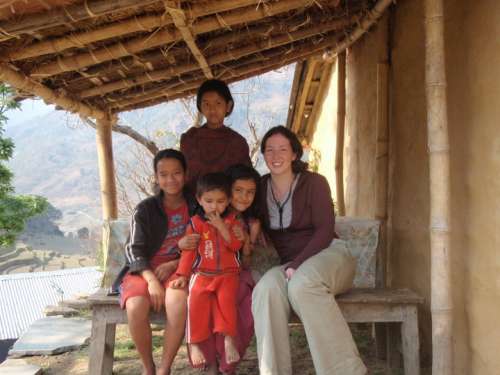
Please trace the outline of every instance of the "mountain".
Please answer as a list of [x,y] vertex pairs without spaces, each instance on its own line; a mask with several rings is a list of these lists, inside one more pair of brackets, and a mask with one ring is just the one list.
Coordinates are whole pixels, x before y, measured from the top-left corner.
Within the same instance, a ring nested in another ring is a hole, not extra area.
[[[22,122],[14,121],[7,123],[5,136],[13,138],[16,148],[13,157],[9,164],[15,175],[14,184],[17,194],[34,194],[46,197],[52,205],[64,214],[59,223],[62,231],[76,231],[79,227],[99,225],[101,216],[99,184],[95,135],[95,131],[75,116],[62,111],[53,110],[41,116],[34,116]],[[226,124],[239,132],[251,143],[252,138],[248,126],[249,122],[257,125],[259,138],[271,126],[285,123],[288,110],[289,97],[293,76],[293,65],[280,70],[234,84],[230,86],[235,102],[235,108],[232,115],[227,119]],[[149,108],[121,114],[119,123],[130,126],[152,139],[161,147],[175,147],[181,134],[191,126],[193,120],[189,113],[196,114],[194,98],[186,102],[188,110],[181,101],[166,103]],[[130,193],[132,174],[150,168],[150,157],[143,148],[128,137],[121,134],[113,133],[114,156],[118,174],[133,202],[143,198],[141,194]],[[27,113],[23,113],[23,118],[29,117]]]

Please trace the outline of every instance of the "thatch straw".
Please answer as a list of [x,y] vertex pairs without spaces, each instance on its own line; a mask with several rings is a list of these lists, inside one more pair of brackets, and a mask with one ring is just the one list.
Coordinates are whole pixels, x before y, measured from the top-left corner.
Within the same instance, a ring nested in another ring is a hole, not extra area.
[[[352,19],[333,21],[326,23],[317,24],[294,32],[286,32],[268,39],[267,41],[257,41],[235,49],[229,50],[207,57],[207,63],[211,66],[218,64],[222,64],[239,59],[243,57],[287,44],[292,41],[298,41],[315,35],[319,32],[326,33],[332,30],[337,30],[350,24],[357,17],[352,17]],[[134,77],[109,83],[83,91],[79,93],[80,97],[85,98],[100,95],[150,82],[168,79],[177,75],[188,73],[199,69],[198,64],[190,63],[151,72]],[[217,38],[213,38],[212,43],[219,43]],[[337,37],[335,36],[332,41],[337,42]],[[225,38],[227,37],[224,35],[218,38]],[[242,40],[246,39],[244,35]]]
[[[91,51],[57,59],[57,60],[35,68],[31,73],[31,77],[46,77],[55,75],[63,72],[81,69],[111,60],[134,54],[151,48],[182,40],[182,34],[177,30],[170,28],[171,29],[162,30],[145,37],[138,37],[124,43],[121,42]],[[248,7],[224,13],[220,15],[207,17],[193,24],[192,31],[195,35],[205,33],[219,29],[223,20],[225,26],[228,27],[242,23],[256,21],[264,17],[268,17],[295,9],[305,7],[304,0],[287,0],[268,4],[265,9],[261,7],[257,9],[255,6]],[[307,0],[307,3],[312,3],[312,0]]]
[[[14,61],[49,54],[61,52],[71,48],[81,48],[91,43],[123,36],[137,32],[145,31],[149,32],[159,27],[164,27],[173,23],[173,20],[167,15],[148,15],[139,17],[133,17],[124,21],[100,27],[93,30],[75,33],[70,35],[39,42],[30,45],[13,51],[5,51],[6,60]],[[195,4],[189,10],[190,22],[197,18],[246,6],[255,3],[255,0],[222,0],[209,4]]]
[[[100,0],[88,1],[86,0],[82,3],[56,9],[43,13],[26,15],[20,19],[16,19],[0,22],[0,42],[23,34],[31,34],[39,30],[65,24],[69,24],[91,18],[100,16],[138,6],[137,0]],[[156,2],[159,0],[142,0],[140,4],[142,6]]]

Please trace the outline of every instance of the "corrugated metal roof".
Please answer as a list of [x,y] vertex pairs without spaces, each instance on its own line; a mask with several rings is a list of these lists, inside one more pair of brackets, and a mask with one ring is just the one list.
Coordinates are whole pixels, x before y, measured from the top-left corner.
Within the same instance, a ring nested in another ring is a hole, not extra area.
[[37,319],[44,317],[43,311],[47,305],[55,305],[63,299],[70,299],[77,294],[94,292],[99,286],[102,273],[94,267],[78,268],[46,272],[24,273],[9,275],[0,275],[0,340],[19,337],[21,333],[25,330]]

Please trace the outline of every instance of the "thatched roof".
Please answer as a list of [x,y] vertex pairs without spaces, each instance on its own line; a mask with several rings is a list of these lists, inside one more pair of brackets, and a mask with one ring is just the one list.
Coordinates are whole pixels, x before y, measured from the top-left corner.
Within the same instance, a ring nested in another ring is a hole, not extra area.
[[379,16],[391,0],[243,0],[180,1],[128,0],[9,0],[0,6],[0,79],[18,89],[19,98],[37,95],[64,108],[87,116],[98,117],[105,113],[114,113],[148,106],[193,94],[200,83],[208,77],[216,77],[231,82],[257,75],[322,53],[329,48],[335,50],[344,48],[363,33]]

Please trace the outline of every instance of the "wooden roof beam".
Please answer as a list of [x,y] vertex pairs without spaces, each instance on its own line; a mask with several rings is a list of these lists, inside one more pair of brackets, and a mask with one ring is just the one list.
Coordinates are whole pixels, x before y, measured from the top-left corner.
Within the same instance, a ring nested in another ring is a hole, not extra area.
[[[97,49],[91,52],[87,52],[76,54],[72,56],[64,57],[35,68],[30,74],[33,77],[37,77],[44,78],[69,71],[74,71],[115,59],[117,59],[127,56],[149,49],[177,41],[182,40],[182,36],[179,31],[171,29],[165,29],[147,36],[134,38],[124,43],[119,42],[115,44]],[[207,17],[195,23],[192,27],[192,31],[196,35],[213,31],[221,28],[221,21],[227,27],[245,22],[251,22],[295,9],[314,4],[315,0],[281,0],[283,1],[269,3],[266,7],[259,7],[251,6],[217,15]]]
[[64,95],[55,92],[55,91],[17,71],[9,65],[5,63],[0,63],[0,80],[8,84],[18,90],[30,92],[42,98],[46,103],[55,104],[72,113],[77,113],[81,116],[86,117],[91,117],[99,120],[107,118],[106,112],[78,101],[72,99]]
[[157,2],[159,0],[142,0],[139,5],[138,0],[96,0],[90,1],[86,0],[77,4],[64,7],[58,7],[43,13],[29,14],[19,19],[8,20],[0,22],[0,41],[4,41],[18,36],[22,34],[29,34],[46,28],[58,26],[64,24],[69,24],[87,19],[105,15],[113,12],[122,11],[132,7],[142,6]]
[[209,66],[205,58],[195,42],[194,36],[190,28],[186,22],[186,16],[179,3],[177,5],[175,1],[165,1],[164,3],[166,9],[170,15],[177,28],[180,32],[186,44],[201,68],[207,78],[210,79],[214,77]]
[[[354,22],[358,16],[353,16],[348,20],[342,19],[318,24],[292,32],[287,32],[273,37],[265,41],[253,42],[245,46],[216,54],[212,56],[208,56],[206,60],[210,66],[236,60],[242,57],[288,44],[292,42],[309,38],[320,33],[326,33],[331,31],[340,29]],[[150,82],[163,80],[199,69],[198,64],[185,64],[142,74],[138,76],[112,82],[96,87],[81,91],[78,95],[83,98],[100,95],[140,85]],[[217,43],[217,37],[211,41]],[[225,38],[224,35],[219,38]]]
[[[140,17],[133,17],[118,23],[99,27],[93,30],[74,33],[70,35],[37,42],[27,46],[10,51],[6,51],[4,54],[6,61],[15,61],[38,56],[60,52],[72,48],[81,48],[85,45],[104,40],[118,37],[137,32],[148,31],[174,23],[172,19],[168,16],[160,15],[149,15]],[[209,5],[195,3],[189,10],[189,17],[192,21],[197,18],[250,5],[256,2],[256,0],[220,0]]]

